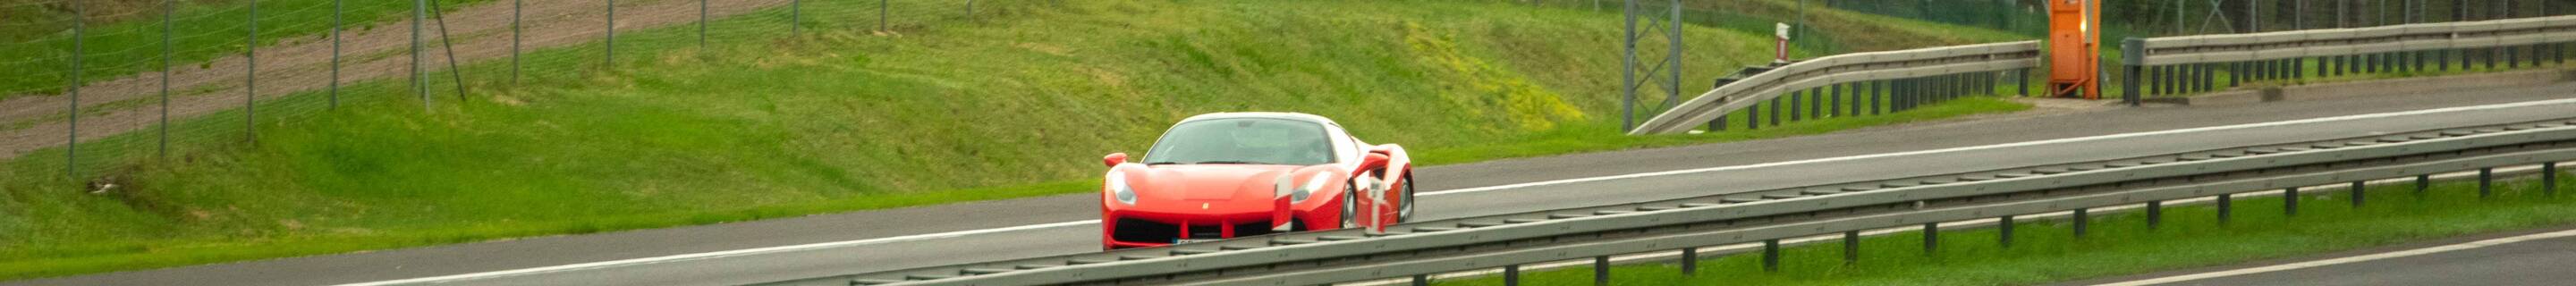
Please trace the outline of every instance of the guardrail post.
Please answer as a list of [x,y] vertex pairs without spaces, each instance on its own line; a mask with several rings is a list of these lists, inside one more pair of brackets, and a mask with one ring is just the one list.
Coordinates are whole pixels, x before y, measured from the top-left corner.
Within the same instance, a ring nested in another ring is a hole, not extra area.
[[2203,63],[2195,65],[2200,67],[2199,87],[2199,91],[2204,92],[2216,90],[2216,83],[2218,78],[2216,74],[2220,69],[2214,64]]
[[1887,81],[1873,81],[1868,83],[1868,88],[1866,92],[1869,93],[1868,113],[1872,115],[1878,115],[1886,113],[1883,109],[1885,103],[1889,101],[1886,97],[1888,93],[1889,86],[1893,82]]
[[1778,126],[1782,124],[1781,115],[1781,109],[1793,109],[1795,106],[1782,106],[1782,97],[1772,97],[1770,104],[1768,120],[1770,126]]
[[2493,168],[2481,168],[2478,173],[2479,185],[2478,192],[2479,198],[2484,199],[2492,196],[2492,181]]
[[1410,285],[1417,286],[1427,286],[1430,284],[1428,279],[1428,275],[1422,274],[1412,275]]
[[1937,254],[1938,242],[1938,227],[1937,223],[1924,223],[1922,226],[1923,240],[1924,255],[1929,256]]
[[2241,85],[2245,78],[2244,69],[2244,63],[2238,62],[2229,62],[2225,67],[2225,71],[2227,74],[2227,87],[2236,87]]
[[1746,120],[1746,130],[1751,131],[1760,129],[1763,109],[1762,110],[1763,104],[1757,102],[1747,106],[1745,113]]
[[1788,98],[1787,102],[1787,107],[1789,115],[1788,121],[1793,123],[1805,119],[1801,111],[1805,109],[1801,104],[1808,90],[1797,90],[1791,91],[1783,96]]
[[2015,82],[2018,89],[2018,96],[2023,97],[2028,97],[2031,95],[2030,88],[2032,81],[2031,68],[2019,69],[2016,73],[2017,79]]
[[2088,222],[2089,220],[2088,209],[2084,208],[2078,208],[2073,211],[2071,219],[2072,223],[2073,237],[2078,238],[2084,238],[2088,232]]
[[1770,239],[1763,242],[1762,267],[1765,272],[1777,272],[1780,258],[1779,239]]
[[2429,175],[2418,175],[2415,179],[2415,188],[2413,193],[2415,197],[2421,198],[2429,188]]
[[2297,214],[2297,204],[2299,200],[2299,189],[2295,187],[2285,189],[2282,196],[2284,201],[2284,213],[2285,217],[2294,216]]
[[1856,263],[1859,258],[1860,252],[1860,244],[1859,231],[1845,231],[1842,238],[1843,245],[1844,263],[1849,264]]
[[2350,183],[2350,203],[2353,207],[2358,208],[2364,205],[2366,200],[2366,187],[2364,181],[2355,181]]
[[1610,262],[1608,256],[1596,256],[1593,265],[1595,286],[1604,286],[1609,285],[1610,277]]
[[1686,276],[1695,275],[1696,271],[1698,258],[1696,246],[1691,248],[1684,248],[1680,260],[1681,273]]
[[2122,54],[2125,73],[2122,99],[2132,107],[2141,105],[2141,74],[2143,70],[2141,64],[2144,58],[2144,39],[2132,37],[2124,40]]
[[2557,190],[2558,178],[2557,163],[2552,162],[2542,164],[2542,184],[2545,195],[2554,196]]
[[2011,248],[2013,236],[2013,230],[2015,225],[2014,216],[2007,215],[2000,217],[1997,225],[1998,229],[1998,243],[2001,248]]
[[2231,209],[2232,203],[2232,194],[2222,194],[2217,196],[2214,202],[2216,213],[2217,222],[2223,225],[2229,222],[2232,213]]
[[1806,101],[1809,120],[1815,120],[1827,118],[1824,111],[1828,109],[1828,105],[1825,99],[1826,95],[1823,88],[1811,88],[1804,91],[1808,100]]
[[2162,201],[2149,201],[2146,205],[2146,219],[2148,230],[2154,230],[2159,228],[2161,224],[2162,210]]
[[1844,116],[1844,111],[1845,107],[1843,96],[1843,84],[1834,84],[1827,86],[1825,95],[1827,104],[1824,105],[1830,117],[1839,117]]
[[1519,285],[1520,271],[1520,265],[1509,265],[1504,267],[1503,281],[1505,286],[1515,286]]

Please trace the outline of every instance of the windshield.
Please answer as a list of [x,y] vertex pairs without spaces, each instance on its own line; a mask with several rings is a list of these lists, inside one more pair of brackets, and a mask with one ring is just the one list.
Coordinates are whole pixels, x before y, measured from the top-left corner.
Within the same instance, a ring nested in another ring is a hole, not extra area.
[[1280,119],[1236,118],[1203,120],[1183,123],[1173,127],[1149,151],[1144,161],[1148,164],[1260,164],[1283,165],[1315,165],[1336,162],[1325,129],[1317,123]]

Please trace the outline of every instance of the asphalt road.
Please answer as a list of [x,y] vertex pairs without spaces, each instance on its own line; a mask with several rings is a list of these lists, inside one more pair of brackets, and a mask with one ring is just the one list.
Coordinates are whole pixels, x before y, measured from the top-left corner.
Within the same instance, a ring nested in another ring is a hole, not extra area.
[[[2324,137],[2353,137],[2463,125],[2518,122],[2576,116],[2576,103],[2179,133],[2095,141],[2061,142],[2003,148],[1924,153],[1509,188],[1488,187],[1568,179],[1990,145],[2030,141],[2541,100],[2576,99],[2576,83],[2537,87],[2453,91],[2436,94],[2357,95],[2327,100],[2216,107],[2121,108],[1997,116],[1969,121],[1888,127],[1804,137],[1510,160],[1421,168],[1417,176],[1426,192],[1467,189],[1480,190],[1422,195],[1421,216],[1434,219],[1700,196],[1836,181],[1889,178],[2189,151],[2215,146],[2295,142]],[[1097,251],[1097,228],[1094,195],[1082,194],[848,213],[701,226],[512,240],[362,253],[268,260],[2,283],[9,285],[309,285],[361,283],[815,243],[848,242],[840,245],[644,263],[527,272],[441,282],[452,285],[736,284],[1023,257]]]
[[[2576,264],[2576,236],[2562,236],[2487,245],[2480,247],[2396,257],[2354,261],[2345,261],[2372,255],[2471,245],[2491,238],[2454,239],[2430,246],[2416,245],[2348,252],[2340,255],[2297,261],[2259,264],[2214,271],[2149,275],[2159,279],[2163,277],[2220,274],[2234,275],[2173,282],[2153,285],[2569,285],[2576,280],[2576,271],[2567,271],[2567,266]],[[2293,269],[2266,269],[2299,264],[2325,264]],[[2132,283],[2145,280],[2122,280],[2111,284]]]

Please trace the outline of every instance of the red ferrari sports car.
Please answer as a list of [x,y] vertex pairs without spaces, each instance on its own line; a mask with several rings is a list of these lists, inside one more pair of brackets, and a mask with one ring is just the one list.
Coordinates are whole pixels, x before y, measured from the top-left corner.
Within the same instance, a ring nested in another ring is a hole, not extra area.
[[1408,156],[1399,145],[1369,145],[1347,134],[1339,124],[1320,116],[1292,113],[1218,113],[1190,117],[1172,126],[1148,151],[1140,163],[1129,163],[1126,153],[1108,154],[1103,161],[1109,167],[1101,194],[1103,243],[1105,249],[1157,246],[1282,232],[1361,227],[1382,230],[1384,225],[1406,221],[1413,216],[1413,190]]

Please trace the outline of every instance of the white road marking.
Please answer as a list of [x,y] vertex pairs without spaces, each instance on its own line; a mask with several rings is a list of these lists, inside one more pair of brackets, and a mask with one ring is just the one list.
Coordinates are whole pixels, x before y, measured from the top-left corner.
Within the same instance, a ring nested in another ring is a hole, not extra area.
[[[1745,165],[1568,179],[1449,190],[1421,193],[1417,196],[1434,196],[1626,179],[1772,167],[1790,165],[1848,161],[1881,158],[2045,145],[2200,132],[2258,128],[2362,119],[2368,119],[2456,112],[2516,108],[2547,105],[2576,104],[2576,98],[2475,106],[2470,106],[2282,121],[2119,134],[1918,151],[1851,156]],[[684,261],[877,244],[1026,230],[1091,225],[1100,222],[1095,219],[1042,224],[881,238],[675,255],[531,268],[385,281],[345,284],[339,286],[366,286],[440,283],[578,270]]]
[[542,267],[431,277],[347,284],[341,286],[356,286],[429,284],[545,273],[611,267],[640,265],[786,252],[886,243],[947,238],[981,234],[1096,224],[1098,220],[1077,221],[940,233],[821,243],[675,255]]
[[2350,257],[2293,263],[2253,268],[2164,277],[2152,279],[2100,284],[2095,286],[2137,286],[2163,284],[2260,273],[2282,271],[2395,258],[2474,249],[2492,246],[2531,241],[2570,237],[2576,237],[2576,230],[2561,231],[2485,240],[2434,247]]

